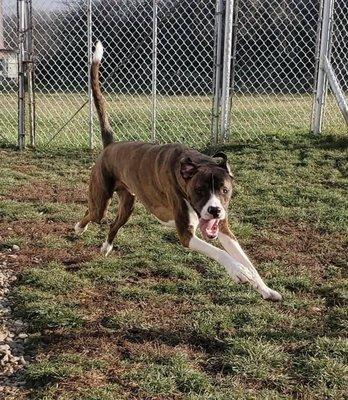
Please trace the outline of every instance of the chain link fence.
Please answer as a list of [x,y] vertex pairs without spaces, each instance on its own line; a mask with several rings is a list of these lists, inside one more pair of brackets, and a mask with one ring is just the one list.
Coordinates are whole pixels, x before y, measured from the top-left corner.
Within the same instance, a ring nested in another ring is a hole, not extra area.
[[[89,146],[88,71],[88,40],[90,34],[93,42],[100,38],[105,48],[105,57],[102,64],[102,81],[111,122],[118,140],[156,140],[162,142],[177,141],[200,147],[210,144],[212,139],[213,97],[221,88],[214,91],[213,85],[217,69],[216,60],[217,42],[216,31],[217,9],[224,8],[224,0],[92,0],[91,5],[92,25],[88,25],[88,1],[76,0],[32,0],[35,72],[36,142],[38,146]],[[262,138],[269,135],[290,135],[296,133],[309,133],[311,119],[320,0],[239,0],[234,3],[234,30],[232,54],[231,103],[229,138],[241,140]],[[333,31],[332,64],[343,89],[347,91],[348,3],[344,0],[336,0]],[[17,115],[15,88],[17,81],[0,78],[0,104],[1,108],[0,135],[12,140],[16,137]],[[16,0],[4,0],[5,41],[9,47],[16,47]],[[330,92],[327,99],[325,131],[336,132],[346,131],[346,126]],[[94,142],[100,144],[97,119],[93,118]]]
[[[211,98],[213,67],[214,6],[212,2],[192,1],[169,1],[157,2],[157,27],[156,114],[154,122],[152,89],[153,63],[153,23],[154,13],[152,1],[109,1],[92,2],[93,42],[100,38],[105,48],[102,70],[102,81],[111,122],[118,140],[151,140],[155,123],[157,141],[178,141],[199,145],[207,144],[210,139],[211,109]],[[68,145],[88,145],[88,107],[87,86],[88,82],[87,13],[85,1],[54,1],[33,0],[33,20],[35,44],[36,76],[36,144]],[[99,128],[96,117],[93,122],[94,131],[98,132]],[[99,141],[97,133],[94,140]]]
[[66,145],[71,146],[88,145],[88,117],[87,94],[88,58],[87,52],[86,5],[84,1],[59,1],[33,0],[33,21],[34,51],[36,82],[35,91],[36,125],[36,142],[37,146],[50,144],[56,146]]
[[2,4],[0,1],[0,89],[0,141],[9,144],[15,144],[17,141],[17,128],[18,124],[17,109],[18,98],[17,91],[17,78],[16,73],[8,75],[7,70],[11,68],[10,64],[16,64],[17,34],[17,13],[15,1],[6,1]]
[[284,134],[309,131],[312,106],[312,92],[315,67],[315,53],[319,1],[241,0],[239,4],[235,58],[235,74],[233,88],[231,125],[232,137],[241,136],[250,138],[261,137],[265,134]]

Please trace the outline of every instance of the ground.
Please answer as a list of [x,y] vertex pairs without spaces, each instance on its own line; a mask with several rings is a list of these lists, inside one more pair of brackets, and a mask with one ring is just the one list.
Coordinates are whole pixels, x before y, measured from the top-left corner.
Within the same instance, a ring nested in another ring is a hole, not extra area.
[[[236,179],[235,193],[230,206],[231,226],[267,283],[282,294],[284,299],[281,303],[264,302],[250,287],[235,285],[218,264],[180,247],[175,232],[160,225],[138,204],[134,215],[118,236],[113,253],[107,259],[99,255],[99,248],[105,237],[107,225],[93,226],[80,239],[73,234],[73,226],[85,211],[89,170],[96,156],[87,152],[29,151],[20,153],[9,148],[0,149],[0,256],[20,277],[10,292],[15,317],[26,322],[29,335],[25,350],[33,360],[24,372],[27,385],[16,397],[48,400],[195,399],[343,399],[346,394],[348,370],[347,317],[347,234],[348,216],[347,139],[342,136],[314,138],[299,135],[292,138],[267,137],[261,142],[230,145],[222,149],[228,154]],[[115,211],[116,198],[107,218],[111,218]],[[19,251],[12,251],[13,245],[19,246]]]

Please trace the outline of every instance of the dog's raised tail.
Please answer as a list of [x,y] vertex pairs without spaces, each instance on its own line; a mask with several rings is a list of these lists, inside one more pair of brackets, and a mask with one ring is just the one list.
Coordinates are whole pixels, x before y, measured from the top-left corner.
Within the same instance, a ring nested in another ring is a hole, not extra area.
[[94,99],[94,103],[96,108],[100,124],[102,140],[104,148],[111,143],[114,142],[113,132],[109,123],[106,111],[106,103],[101,91],[99,76],[100,65],[103,54],[103,47],[100,41],[96,42],[95,50],[93,56],[91,68],[91,78],[92,90]]

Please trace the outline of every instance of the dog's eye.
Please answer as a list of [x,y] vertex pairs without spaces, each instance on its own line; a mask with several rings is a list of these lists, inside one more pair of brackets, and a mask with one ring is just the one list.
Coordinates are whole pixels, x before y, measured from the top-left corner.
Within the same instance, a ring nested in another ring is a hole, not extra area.
[[201,194],[204,190],[204,188],[200,187],[196,188],[195,187],[195,191],[197,194]]
[[226,194],[230,191],[226,188],[223,188],[222,190],[223,194]]

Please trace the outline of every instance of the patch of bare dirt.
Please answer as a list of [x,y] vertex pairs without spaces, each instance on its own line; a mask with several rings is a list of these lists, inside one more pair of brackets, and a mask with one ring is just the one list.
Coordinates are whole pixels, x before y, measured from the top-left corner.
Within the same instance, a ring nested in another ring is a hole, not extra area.
[[24,162],[16,162],[16,164],[12,165],[11,168],[14,172],[15,171],[22,173],[29,174],[29,175],[40,171],[40,169],[37,165],[33,164],[29,164]]
[[53,183],[49,181],[36,181],[35,184],[31,182],[18,187],[18,186],[9,191],[6,195],[6,198],[17,201],[23,201],[30,202],[30,201],[43,203],[47,202],[56,203],[86,203],[87,201],[88,185],[84,184],[78,184],[71,186],[60,183],[60,184]]
[[[0,253],[0,261],[5,261],[10,268],[19,269],[33,265],[37,265],[51,261],[57,261],[67,265],[80,264],[89,261],[99,253],[99,249],[95,246],[86,246],[74,236],[73,229],[70,223],[47,221],[11,221],[11,222],[0,224],[0,243],[8,238],[14,236],[24,239],[20,246],[20,251],[11,251],[11,249],[3,249]],[[37,243],[49,235],[54,235],[60,238],[64,238],[70,242],[76,241],[72,247],[63,245],[61,248],[54,248],[39,246]]]
[[0,225],[0,234],[2,238],[6,238],[11,236],[16,235],[24,237],[29,241],[37,239],[41,239],[49,234],[55,234],[59,236],[70,234],[72,234],[73,230],[73,226],[69,223],[57,221],[46,221],[42,220],[28,221],[22,221],[17,220],[4,223]]
[[321,232],[309,225],[292,221],[279,221],[276,225],[267,229],[269,236],[258,232],[254,237],[251,245],[247,246],[248,252],[256,262],[269,262],[276,261],[282,263],[288,270],[289,274],[294,274],[301,267],[306,267],[311,273],[321,275],[324,269],[329,265],[343,266],[348,261],[347,256],[347,239],[343,234],[337,233],[331,234]]
[[194,360],[199,356],[204,357],[204,352],[199,350],[198,348],[194,348],[187,344],[181,344],[177,346],[171,346],[165,343],[161,343],[156,341],[139,343],[133,341],[129,341],[125,340],[123,343],[123,346],[121,350],[124,357],[129,358],[133,358],[150,357],[157,360],[162,359],[170,358],[180,353],[185,353],[190,359]]

